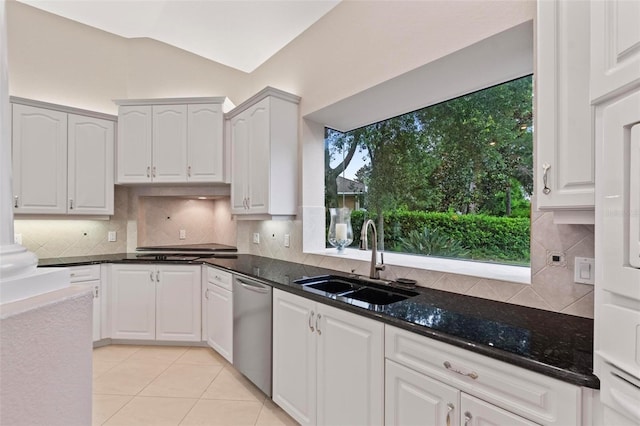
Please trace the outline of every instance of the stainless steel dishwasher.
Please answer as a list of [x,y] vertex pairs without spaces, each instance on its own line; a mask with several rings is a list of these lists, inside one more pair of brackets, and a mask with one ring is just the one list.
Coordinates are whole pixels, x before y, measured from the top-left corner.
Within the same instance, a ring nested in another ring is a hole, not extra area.
[[270,397],[272,393],[272,287],[254,280],[234,275],[233,284],[233,366]]

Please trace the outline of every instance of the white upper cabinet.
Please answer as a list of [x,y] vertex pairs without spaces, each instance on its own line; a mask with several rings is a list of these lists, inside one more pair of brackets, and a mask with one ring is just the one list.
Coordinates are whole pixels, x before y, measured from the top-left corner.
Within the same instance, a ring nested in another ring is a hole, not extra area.
[[537,30],[537,65],[535,75],[536,120],[535,124],[536,146],[536,201],[539,209],[554,211],[554,218],[557,222],[574,223],[594,223],[595,154],[592,127],[593,112],[589,99],[590,17],[589,2],[575,1],[554,1],[538,1]]
[[[114,117],[60,106],[13,98],[12,143],[14,210],[15,214],[89,214],[98,215],[113,214],[113,203]],[[75,111],[89,115],[69,113]]]
[[187,174],[189,182],[222,182],[224,178],[223,167],[224,161],[223,154],[224,150],[223,137],[217,137],[223,135],[223,113],[221,104],[193,104],[187,106],[187,111],[189,128],[188,135],[188,163]]
[[151,106],[120,106],[118,113],[117,171],[117,183],[142,183],[151,181],[151,152],[152,130],[151,125],[152,121],[151,110]]
[[591,99],[595,102],[599,102],[609,95],[617,95],[627,91],[640,83],[640,2],[632,0],[591,1]]
[[114,123],[110,121],[89,117],[74,115],[69,115],[68,120],[68,214],[111,214],[114,209],[114,167]]
[[116,101],[119,106],[118,153],[117,167],[118,171],[118,183],[147,183],[224,182],[223,166],[224,162],[223,109],[226,97],[210,98],[159,99],[143,100],[126,100]]
[[275,216],[294,216],[297,210],[298,174],[298,109],[299,97],[271,88],[267,88],[262,91],[229,113],[231,136],[231,193],[232,213],[243,219],[264,219]]

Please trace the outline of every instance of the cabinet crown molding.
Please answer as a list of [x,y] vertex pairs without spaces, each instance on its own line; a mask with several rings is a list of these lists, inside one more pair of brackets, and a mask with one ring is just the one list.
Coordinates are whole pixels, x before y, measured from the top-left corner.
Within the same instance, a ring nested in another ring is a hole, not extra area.
[[66,113],[73,114],[112,121],[116,122],[118,118],[114,115],[68,106],[41,101],[19,97],[11,96],[10,99],[10,103],[24,105],[39,108],[58,111]]
[[112,101],[119,106],[129,106],[152,105],[167,105],[190,104],[222,104],[224,113],[225,112],[229,111],[236,106],[225,96],[220,96],[216,97],[184,97],[178,98],[130,99],[116,99]]
[[240,104],[230,111],[225,114],[225,118],[228,119],[232,118],[241,113],[248,108],[256,103],[269,96],[291,102],[296,104],[300,104],[301,97],[269,86],[268,86]]

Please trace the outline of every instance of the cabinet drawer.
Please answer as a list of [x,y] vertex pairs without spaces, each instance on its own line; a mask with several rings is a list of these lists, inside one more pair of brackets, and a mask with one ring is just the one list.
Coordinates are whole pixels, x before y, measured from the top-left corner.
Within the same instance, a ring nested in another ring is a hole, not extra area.
[[227,290],[232,291],[232,274],[228,272],[220,270],[220,269],[212,267],[208,267],[207,270],[208,278],[208,282],[212,283]]
[[507,410],[516,413],[537,423],[548,425],[580,425],[580,410],[581,392],[579,387],[518,367],[432,339],[390,326],[385,326],[385,357],[390,359]]
[[70,272],[70,281],[71,283],[87,281],[94,280],[100,280],[100,265],[87,265],[83,266],[77,266],[69,268]]

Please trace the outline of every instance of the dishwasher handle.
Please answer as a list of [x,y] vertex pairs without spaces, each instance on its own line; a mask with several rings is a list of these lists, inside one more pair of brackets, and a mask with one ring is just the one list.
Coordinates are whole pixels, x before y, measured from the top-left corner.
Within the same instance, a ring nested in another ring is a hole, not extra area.
[[244,288],[248,290],[256,292],[265,294],[269,292],[269,286],[257,282],[251,281],[249,281],[239,278],[236,277],[236,281]]

